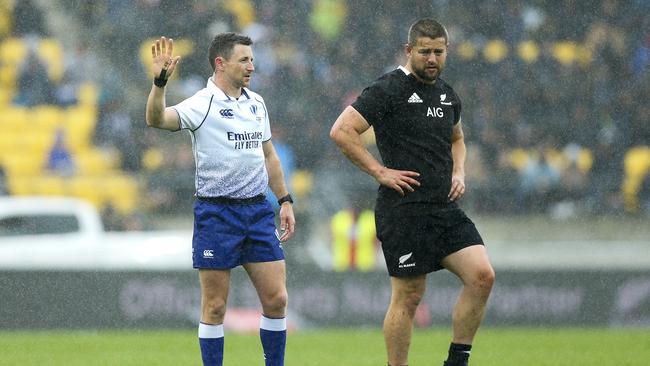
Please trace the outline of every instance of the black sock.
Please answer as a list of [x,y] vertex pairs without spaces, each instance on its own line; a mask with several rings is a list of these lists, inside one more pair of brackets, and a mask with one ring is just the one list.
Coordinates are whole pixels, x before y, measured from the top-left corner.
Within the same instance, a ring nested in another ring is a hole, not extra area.
[[456,365],[465,365],[470,355],[470,350],[471,352],[472,345],[452,343],[450,345],[447,362],[447,364],[451,366]]

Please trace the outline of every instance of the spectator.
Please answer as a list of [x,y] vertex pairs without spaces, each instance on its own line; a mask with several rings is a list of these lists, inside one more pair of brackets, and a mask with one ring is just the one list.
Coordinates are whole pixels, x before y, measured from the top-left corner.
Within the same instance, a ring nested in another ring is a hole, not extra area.
[[64,131],[60,130],[56,132],[55,143],[49,152],[47,166],[47,170],[55,174],[66,176],[74,175],[76,168],[72,156],[65,143],[65,138]]
[[19,75],[18,86],[18,94],[14,102],[19,105],[30,107],[45,104],[54,104],[54,91],[55,87],[49,78],[45,64],[40,59],[35,52],[30,51],[27,56],[23,64]]
[[21,0],[15,2],[13,13],[13,34],[17,37],[32,36],[44,37],[48,35],[45,26],[43,15],[41,9],[34,4],[32,0]]

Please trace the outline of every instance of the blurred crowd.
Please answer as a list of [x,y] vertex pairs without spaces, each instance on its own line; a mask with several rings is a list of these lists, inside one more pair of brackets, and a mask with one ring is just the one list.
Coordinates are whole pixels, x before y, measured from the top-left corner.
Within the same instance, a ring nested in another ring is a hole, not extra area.
[[[203,0],[189,1],[155,0],[89,2],[78,0],[61,0],[61,4],[82,28],[69,55],[71,65],[59,85],[44,89],[43,77],[38,77],[38,96],[30,97],[35,75],[44,73],[31,59],[25,64],[25,72],[33,77],[20,78],[20,94],[15,103],[43,103],[42,97],[63,105],[74,102],[74,83],[87,76],[102,85],[95,144],[114,148],[122,153],[122,169],[144,175],[148,211],[168,214],[190,204],[193,187],[190,139],[183,135],[145,129],[144,108],[152,77],[147,64],[150,41],[163,35],[174,38],[183,61],[168,89],[168,106],[177,103],[203,87],[211,72],[206,51],[214,34],[224,31],[241,32],[253,37],[256,70],[251,87],[267,99],[275,141],[283,146],[283,160],[311,179],[291,182],[301,186],[304,212],[332,215],[338,206],[372,207],[376,183],[345,160],[327,136],[335,117],[375,78],[405,62],[403,49],[409,25],[420,16],[433,16],[448,27],[451,43],[447,67],[441,76],[455,88],[463,102],[463,120],[468,148],[466,207],[480,213],[546,213],[563,217],[580,214],[650,213],[649,180],[646,176],[635,191],[638,201],[634,210],[626,206],[623,192],[625,155],[633,147],[650,145],[650,3],[642,0],[556,1],[486,1],[415,0],[411,1],[329,0]],[[48,34],[43,18],[26,17],[33,23],[14,28],[15,33],[29,26],[32,33]],[[374,150],[371,135],[367,144]]]

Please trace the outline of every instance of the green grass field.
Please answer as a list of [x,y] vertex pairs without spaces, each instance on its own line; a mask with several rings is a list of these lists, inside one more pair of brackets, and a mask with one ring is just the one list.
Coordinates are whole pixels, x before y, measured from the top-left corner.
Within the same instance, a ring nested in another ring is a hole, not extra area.
[[[63,365],[67,366],[82,365],[158,365],[201,365],[195,330],[130,331],[4,331],[0,332],[0,365]],[[597,366],[650,365],[650,329],[542,329],[493,328],[481,330],[476,339],[471,359],[471,366],[507,366],[582,365]],[[329,331],[298,332],[290,334],[287,347],[286,366],[326,365],[361,366],[386,366],[383,338],[380,330],[327,330]],[[449,343],[447,330],[419,330],[414,333],[409,360],[411,366],[441,366]],[[256,335],[226,335],[225,366],[263,365],[261,347]]]

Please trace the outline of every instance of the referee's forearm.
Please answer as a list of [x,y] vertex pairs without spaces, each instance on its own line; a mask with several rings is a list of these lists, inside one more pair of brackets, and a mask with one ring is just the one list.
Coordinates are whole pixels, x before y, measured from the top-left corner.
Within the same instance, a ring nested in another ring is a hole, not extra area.
[[148,98],[146,108],[146,113],[145,118],[147,126],[153,127],[157,127],[161,125],[164,121],[164,113],[166,105],[165,98],[165,89],[157,86],[153,85]]

